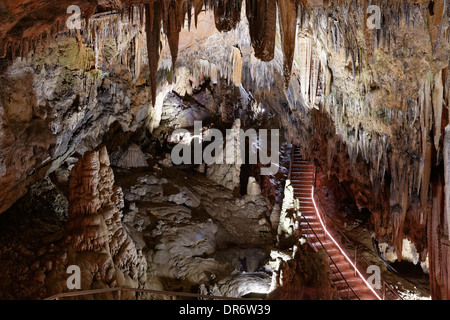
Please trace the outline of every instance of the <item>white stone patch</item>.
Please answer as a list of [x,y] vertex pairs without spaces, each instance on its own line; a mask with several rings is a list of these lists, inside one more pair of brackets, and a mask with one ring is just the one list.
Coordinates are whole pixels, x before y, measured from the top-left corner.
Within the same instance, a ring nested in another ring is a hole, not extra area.
[[254,177],[249,177],[247,187],[247,194],[251,196],[258,195],[262,194],[261,193],[261,189],[258,183],[255,179]]

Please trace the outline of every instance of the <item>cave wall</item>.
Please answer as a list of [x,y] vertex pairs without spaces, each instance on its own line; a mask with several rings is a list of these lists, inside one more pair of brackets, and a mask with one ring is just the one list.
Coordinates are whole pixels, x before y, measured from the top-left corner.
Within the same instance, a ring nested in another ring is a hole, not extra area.
[[437,299],[448,298],[447,241],[449,234],[444,207],[440,204],[443,200],[442,190],[438,186],[442,184],[443,172],[442,160],[444,128],[448,123],[448,30],[448,8],[444,8],[443,2],[435,2],[433,11],[428,4],[389,4],[379,1],[383,15],[383,27],[380,31],[366,29],[364,23],[348,24],[350,20],[364,21],[366,6],[353,4],[348,10],[316,9],[306,14],[302,30],[306,32],[299,54],[300,75],[303,79],[302,94],[304,101],[312,110],[304,113],[307,120],[301,122],[308,127],[299,136],[308,137],[312,132],[315,136],[304,149],[305,156],[313,153],[312,157],[328,174],[337,176],[339,180],[353,195],[360,208],[367,207],[371,212],[371,224],[374,237],[378,240],[390,243],[398,253],[402,252],[403,238],[412,241],[419,252],[421,261],[425,261],[428,253],[430,262],[435,269],[430,279],[432,296]]
[[39,46],[25,58],[17,58],[1,77],[0,122],[1,131],[0,180],[2,187],[0,194],[0,211],[4,211],[25,194],[27,186],[55,170],[70,156],[76,152],[81,154],[98,146],[111,124],[117,120],[125,131],[134,131],[146,124],[150,93],[141,73],[139,61],[144,59],[138,44],[145,40],[142,25],[130,22],[115,29],[110,25],[118,25],[119,16],[111,20],[91,20],[91,24],[97,31],[95,41],[90,34],[85,37],[61,33],[44,45]]

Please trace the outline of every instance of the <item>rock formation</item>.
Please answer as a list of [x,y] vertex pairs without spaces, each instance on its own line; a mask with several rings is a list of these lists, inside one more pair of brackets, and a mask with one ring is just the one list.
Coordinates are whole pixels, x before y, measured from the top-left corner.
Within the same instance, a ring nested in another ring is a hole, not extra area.
[[284,260],[281,256],[277,258],[278,267],[272,277],[271,292],[268,298],[276,300],[330,300],[337,295],[336,289],[331,282],[329,274],[331,271],[328,264],[328,257],[325,251],[320,251],[319,253],[315,253],[312,248],[307,245],[301,245],[292,258],[288,257]]
[[144,154],[140,148],[140,147],[135,144],[131,144],[124,154],[123,153],[117,164],[117,166],[124,168],[128,168],[147,167],[148,165]]
[[82,276],[82,289],[86,290],[90,289],[119,286],[136,287],[144,285],[146,280],[146,262],[141,251],[138,251],[135,244],[124,228],[121,220],[124,203],[122,189],[114,185],[114,175],[112,170],[109,166],[109,158],[105,147],[99,151],[89,152],[74,166],[70,179],[69,212],[67,223],[67,234],[66,241],[71,248],[68,261],[76,265],[82,263],[80,267]]
[[259,185],[256,181],[254,177],[249,177],[247,187],[247,195],[254,196],[261,194],[261,189]]
[[240,180],[240,168],[242,163],[240,142],[240,134],[241,124],[240,119],[236,119],[229,133],[225,138],[224,151],[222,164],[214,163],[207,166],[207,177],[212,180],[217,182],[221,185],[231,190],[239,186]]

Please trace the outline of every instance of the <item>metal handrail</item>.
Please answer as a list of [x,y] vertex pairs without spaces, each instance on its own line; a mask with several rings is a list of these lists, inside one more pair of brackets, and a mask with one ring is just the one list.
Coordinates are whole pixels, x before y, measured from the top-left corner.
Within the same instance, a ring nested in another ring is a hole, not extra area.
[[[353,289],[347,281],[338,267],[332,258],[315,232],[307,220],[303,215],[301,215],[305,220],[308,226],[314,234],[323,248],[341,276],[347,285],[359,300],[360,300],[360,298]],[[291,178],[293,160],[295,152],[295,147],[291,149],[291,159],[289,169],[288,179],[290,180]],[[317,167],[313,166],[313,184],[315,188],[315,183],[316,171],[315,173],[316,168]],[[312,247],[315,247],[313,246],[311,241],[309,241]],[[348,296],[349,298],[350,294],[348,291]]]
[[[305,216],[301,215],[301,216],[305,221],[307,224],[309,228],[313,233],[316,238],[324,250],[327,254],[329,258],[333,264],[336,268],[336,269],[339,273],[347,285],[348,289],[347,290],[349,290],[350,289],[357,298],[358,300],[362,300],[360,298],[350,285],[346,279],[343,275],[339,268],[332,258],[328,251],[326,249],[322,242],[309,223]],[[348,291],[348,298],[350,298],[350,292]],[[308,241],[312,243],[309,239],[309,237],[308,236]]]
[[61,293],[57,294],[43,300],[59,300],[66,297],[74,297],[78,296],[117,292],[118,294],[117,296],[118,300],[121,300],[122,292],[126,292],[145,293],[158,295],[173,296],[185,297],[194,298],[211,299],[224,300],[264,300],[259,298],[240,298],[217,296],[205,295],[190,293],[181,292],[163,291],[158,290],[142,289],[123,287],[116,287],[112,288],[108,288],[88,290],[82,291]]
[[[354,249],[355,255],[355,271],[356,273],[356,268],[358,256],[358,248],[353,243],[342,231],[332,218],[328,214],[324,207],[320,197],[320,195],[317,191],[316,186],[316,171],[314,165],[314,184],[313,182],[314,193],[317,197],[320,206],[323,213],[324,218],[328,218],[332,223],[336,229],[339,234],[345,239],[350,247]],[[383,291],[381,292],[384,300],[385,296],[386,289],[392,292],[398,299],[403,300],[403,298],[387,283],[381,278],[381,281],[383,285]],[[370,263],[363,255],[359,255],[369,267]]]

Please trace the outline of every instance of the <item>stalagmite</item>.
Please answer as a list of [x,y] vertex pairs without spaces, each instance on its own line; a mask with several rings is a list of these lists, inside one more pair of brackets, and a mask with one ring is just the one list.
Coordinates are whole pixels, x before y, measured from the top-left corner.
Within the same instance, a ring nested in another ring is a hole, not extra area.
[[85,289],[90,289],[100,280],[112,286],[119,285],[137,285],[139,280],[145,279],[146,260],[138,251],[135,244],[123,226],[121,221],[123,205],[123,193],[121,188],[114,186],[114,174],[109,165],[109,159],[107,151],[104,146],[101,150],[86,153],[73,168],[70,179],[69,216],[67,222],[67,234],[66,241],[74,251],[69,258],[75,261],[83,260],[85,264],[83,274]]
[[260,195],[261,193],[261,189],[258,183],[255,179],[254,177],[249,177],[247,187],[247,195],[253,196]]
[[117,165],[120,167],[125,168],[131,168],[144,167],[148,166],[144,153],[142,151],[139,146],[133,143],[129,147],[125,153],[121,156]]

